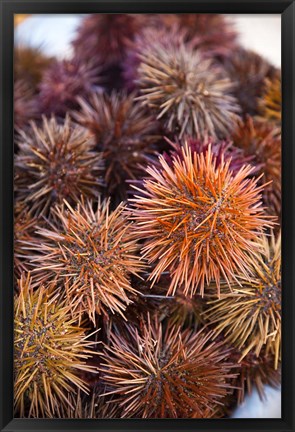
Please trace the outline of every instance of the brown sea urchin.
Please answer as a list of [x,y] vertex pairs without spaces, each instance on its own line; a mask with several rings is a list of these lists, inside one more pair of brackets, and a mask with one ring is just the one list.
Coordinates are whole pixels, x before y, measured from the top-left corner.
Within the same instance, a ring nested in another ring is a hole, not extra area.
[[[43,238],[42,248],[38,248],[41,254],[32,259],[32,264],[37,268],[32,272],[36,273],[36,277],[41,281],[49,276],[56,277],[65,284],[65,293],[72,306],[72,310],[78,313],[80,317],[86,312],[95,325],[95,313],[101,313],[102,308],[108,308],[109,312],[123,314],[122,312],[131,301],[128,297],[128,292],[134,292],[130,280],[131,274],[137,275],[144,268],[136,254],[138,246],[132,235],[132,231],[124,205],[120,205],[111,213],[109,206],[109,201],[98,202],[96,210],[93,210],[93,202],[82,200],[74,210],[68,203],[63,207],[56,207],[55,214],[58,225],[55,230],[53,224],[51,229],[39,229],[39,233]],[[36,249],[36,245],[32,244],[32,249]]]
[[52,417],[57,405],[67,406],[71,403],[67,396],[68,392],[80,389],[84,392],[88,391],[87,386],[79,376],[79,371],[86,371],[95,372],[94,368],[86,365],[87,358],[94,354],[91,348],[93,344],[86,335],[84,329],[76,325],[75,319],[70,316],[70,306],[63,301],[59,301],[59,295],[55,290],[55,283],[48,287],[41,286],[36,290],[32,289],[30,276],[23,274],[19,282],[19,296],[15,298],[15,337],[14,341],[15,351],[15,380],[14,385],[15,395],[15,415],[22,417],[28,412],[28,417]]
[[259,238],[259,250],[251,253],[251,269],[252,276],[246,281],[242,276],[239,281],[241,285],[232,287],[232,291],[225,287],[220,298],[209,302],[209,308],[204,315],[214,327],[215,334],[223,334],[227,342],[231,343],[241,350],[240,360],[250,352],[258,356],[263,348],[274,355],[274,364],[277,369],[280,356],[281,344],[281,239],[280,234],[276,239],[273,232],[269,240],[265,235]]
[[229,169],[229,163],[222,162],[216,168],[216,161],[212,155],[210,145],[206,154],[197,154],[190,151],[186,143],[182,150],[184,156],[173,158],[173,168],[160,156],[161,169],[151,167],[147,168],[147,174],[151,177],[144,180],[144,186],[136,197],[131,200],[134,204],[134,218],[136,222],[135,235],[145,240],[142,250],[143,256],[151,263],[157,263],[151,272],[150,278],[155,282],[165,270],[170,271],[172,280],[167,294],[175,293],[178,286],[182,286],[185,295],[193,295],[197,290],[203,295],[205,287],[212,279],[216,282],[219,293],[220,281],[224,277],[229,284],[236,279],[236,273],[247,274],[249,269],[246,252],[255,247],[255,238],[265,228],[272,225],[271,217],[265,215],[260,199],[263,186],[257,187],[258,179],[247,179],[252,170],[250,166],[243,166],[235,176]]
[[26,250],[25,246],[25,242],[31,242],[34,237],[36,237],[35,230],[38,223],[42,224],[41,220],[37,218],[32,216],[32,215],[27,207],[24,207],[15,211],[14,226],[14,274],[16,279],[20,278],[22,273],[30,271],[29,261],[29,257],[30,253]]
[[98,197],[102,186],[101,174],[102,170],[102,159],[100,154],[94,151],[94,143],[85,129],[72,123],[68,116],[63,123],[59,124],[55,118],[48,119],[44,117],[42,126],[38,127],[33,123],[30,130],[26,132],[21,131],[17,141],[19,148],[19,152],[15,158],[15,183],[16,197],[18,201],[25,202],[29,205],[32,213],[48,215],[51,204],[62,203],[63,199],[76,202],[82,193],[87,197]]
[[[235,380],[236,391],[234,391],[234,395],[237,399],[238,404],[242,404],[247,394],[251,395],[254,389],[256,389],[262,402],[267,399],[265,386],[267,385],[275,388],[279,388],[281,381],[281,372],[280,368],[274,369],[274,355],[271,353],[266,353],[264,348],[257,357],[254,352],[249,352],[240,362],[239,374]],[[238,349],[233,351],[232,360],[239,360],[241,354]]]
[[75,113],[74,117],[78,123],[87,128],[94,137],[96,143],[96,147],[103,155],[105,162],[105,180],[109,193],[119,192],[124,199],[124,185],[126,180],[133,180],[141,177],[144,172],[144,166],[153,161],[152,156],[156,153],[153,144],[156,140],[157,124],[155,120],[142,108],[138,102],[134,102],[134,94],[127,95],[123,92],[118,94],[114,92],[110,95],[95,93],[86,101],[79,98],[80,106],[80,112]]
[[101,378],[109,387],[108,394],[114,395],[114,400],[122,409],[122,417],[157,418],[188,418],[194,416],[200,418],[214,416],[214,409],[217,405],[222,404],[222,399],[230,389],[227,379],[236,375],[231,371],[231,364],[228,358],[230,353],[219,343],[210,342],[210,333],[185,331],[181,332],[178,327],[170,327],[165,331],[158,322],[149,320],[147,324],[143,324],[141,330],[128,325],[129,336],[125,337],[113,332],[111,338],[102,355]]
[[238,117],[239,107],[235,98],[232,94],[233,85],[220,69],[209,60],[203,59],[200,53],[187,45],[175,46],[171,43],[170,47],[164,46],[159,42],[158,46],[154,45],[150,50],[146,50],[140,55],[141,63],[138,70],[138,83],[142,93],[139,98],[144,106],[148,106],[156,112],[158,119],[163,119],[166,129],[181,136],[185,134],[202,137],[207,133],[213,137],[224,138],[233,127]]

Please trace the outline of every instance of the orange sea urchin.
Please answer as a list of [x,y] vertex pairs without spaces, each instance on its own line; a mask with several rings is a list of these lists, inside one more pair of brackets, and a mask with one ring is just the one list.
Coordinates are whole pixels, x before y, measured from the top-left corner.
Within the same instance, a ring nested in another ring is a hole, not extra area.
[[155,282],[164,270],[170,270],[172,280],[167,294],[174,294],[178,286],[182,286],[185,295],[193,295],[198,289],[203,296],[205,286],[212,280],[216,281],[218,292],[220,288],[220,281],[222,277],[229,283],[236,279],[237,272],[247,275],[249,269],[246,252],[255,247],[254,240],[263,229],[272,225],[272,218],[265,215],[260,199],[263,186],[257,186],[258,179],[247,179],[253,168],[244,165],[235,175],[229,170],[229,162],[221,162],[217,168],[210,146],[206,154],[197,154],[190,151],[186,143],[182,150],[183,157],[173,157],[173,167],[169,166],[164,157],[160,156],[161,170],[154,167],[146,168],[150,178],[145,179],[143,189],[138,189],[140,194],[131,200],[134,204],[134,218],[137,224],[134,235],[145,240],[142,250],[143,256],[151,263],[157,263],[151,272],[150,278]]

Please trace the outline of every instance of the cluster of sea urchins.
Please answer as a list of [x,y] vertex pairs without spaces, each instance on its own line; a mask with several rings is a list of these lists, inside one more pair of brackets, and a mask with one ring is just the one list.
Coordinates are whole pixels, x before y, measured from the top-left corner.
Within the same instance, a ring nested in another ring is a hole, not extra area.
[[47,58],[41,49],[19,46],[15,58],[15,410],[15,417],[85,418],[226,418],[254,387],[263,399],[265,385],[279,386],[281,354],[281,258],[280,225],[281,203],[281,108],[280,71],[259,55],[240,46],[233,25],[221,15],[191,14],[176,15],[100,14],[82,18],[72,45],[72,57],[65,59]]

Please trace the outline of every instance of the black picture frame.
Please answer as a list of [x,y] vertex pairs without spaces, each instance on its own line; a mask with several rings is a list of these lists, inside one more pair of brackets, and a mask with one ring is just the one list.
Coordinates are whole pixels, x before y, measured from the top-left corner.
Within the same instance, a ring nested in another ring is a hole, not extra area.
[[[0,373],[0,430],[5,432],[20,431],[59,431],[74,430],[125,431],[190,431],[194,430],[229,431],[294,431],[294,365],[295,361],[294,324],[295,304],[294,253],[295,164],[294,151],[295,126],[294,122],[295,110],[295,1],[285,0],[228,0],[224,2],[216,0],[156,0],[145,1],[131,0],[109,0],[105,1],[93,0],[84,1],[80,0],[0,0],[0,20],[1,62],[0,69],[1,85],[0,90],[1,104],[0,131],[1,135],[0,158],[1,167],[0,200],[1,205],[0,224],[1,235],[0,266],[0,288],[1,292],[0,315],[1,366]],[[267,14],[278,13],[282,16],[282,154],[282,262],[283,292],[282,301],[283,313],[282,372],[282,419],[252,419],[164,420],[110,420],[32,419],[13,419],[13,412],[13,41],[14,31],[13,20],[14,14],[28,14],[49,13],[53,14],[114,13],[120,12],[147,13],[182,13],[186,12],[207,13]]]

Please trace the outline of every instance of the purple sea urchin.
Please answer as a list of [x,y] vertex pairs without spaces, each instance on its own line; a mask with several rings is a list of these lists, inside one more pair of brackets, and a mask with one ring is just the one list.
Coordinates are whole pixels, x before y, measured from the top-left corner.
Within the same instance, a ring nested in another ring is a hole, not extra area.
[[56,61],[50,65],[44,74],[40,86],[39,99],[42,112],[47,115],[54,114],[58,116],[65,116],[66,112],[78,108],[77,96],[84,97],[89,96],[96,89],[97,91],[97,85],[100,81],[99,75],[100,71],[99,67],[95,66],[93,62],[83,62],[78,58],[74,58],[76,59]]
[[185,44],[187,33],[185,30],[180,30],[179,26],[175,24],[168,29],[163,26],[149,26],[142,29],[141,32],[136,35],[134,42],[131,47],[127,52],[127,54],[122,64],[122,73],[125,80],[125,85],[128,90],[133,90],[138,87],[138,70],[142,56],[145,56],[145,52],[151,52],[154,46],[156,50],[160,40],[162,48],[167,47],[168,50],[171,45],[175,47]]
[[[255,159],[255,155],[245,155],[242,149],[235,146],[231,140],[217,140],[207,137],[204,139],[200,140],[187,137],[185,141],[191,153],[206,154],[210,146],[214,158],[216,158],[216,166],[219,166],[223,161],[225,162],[229,161],[229,167],[231,171],[236,174],[244,165],[251,165],[253,168],[252,174],[256,173],[256,165],[252,166],[251,162]],[[180,140],[175,143],[168,141],[173,149],[170,153],[172,155],[165,154],[165,158],[170,165],[173,166],[173,158],[180,157],[178,158],[183,159],[182,145]]]
[[105,68],[119,63],[123,59],[135,36],[142,27],[145,21],[144,16],[136,14],[92,14],[84,19],[77,32],[77,35],[73,43],[74,50],[76,55],[86,61],[88,61],[94,58],[99,60],[100,64],[103,64]]
[[215,56],[229,56],[233,50],[237,48],[237,34],[231,22],[223,16],[219,14],[190,14],[158,14],[158,25],[162,25],[170,31],[173,26],[178,25],[181,30],[185,30],[187,34],[187,40],[193,40],[196,47],[202,50],[206,56],[210,57]]

